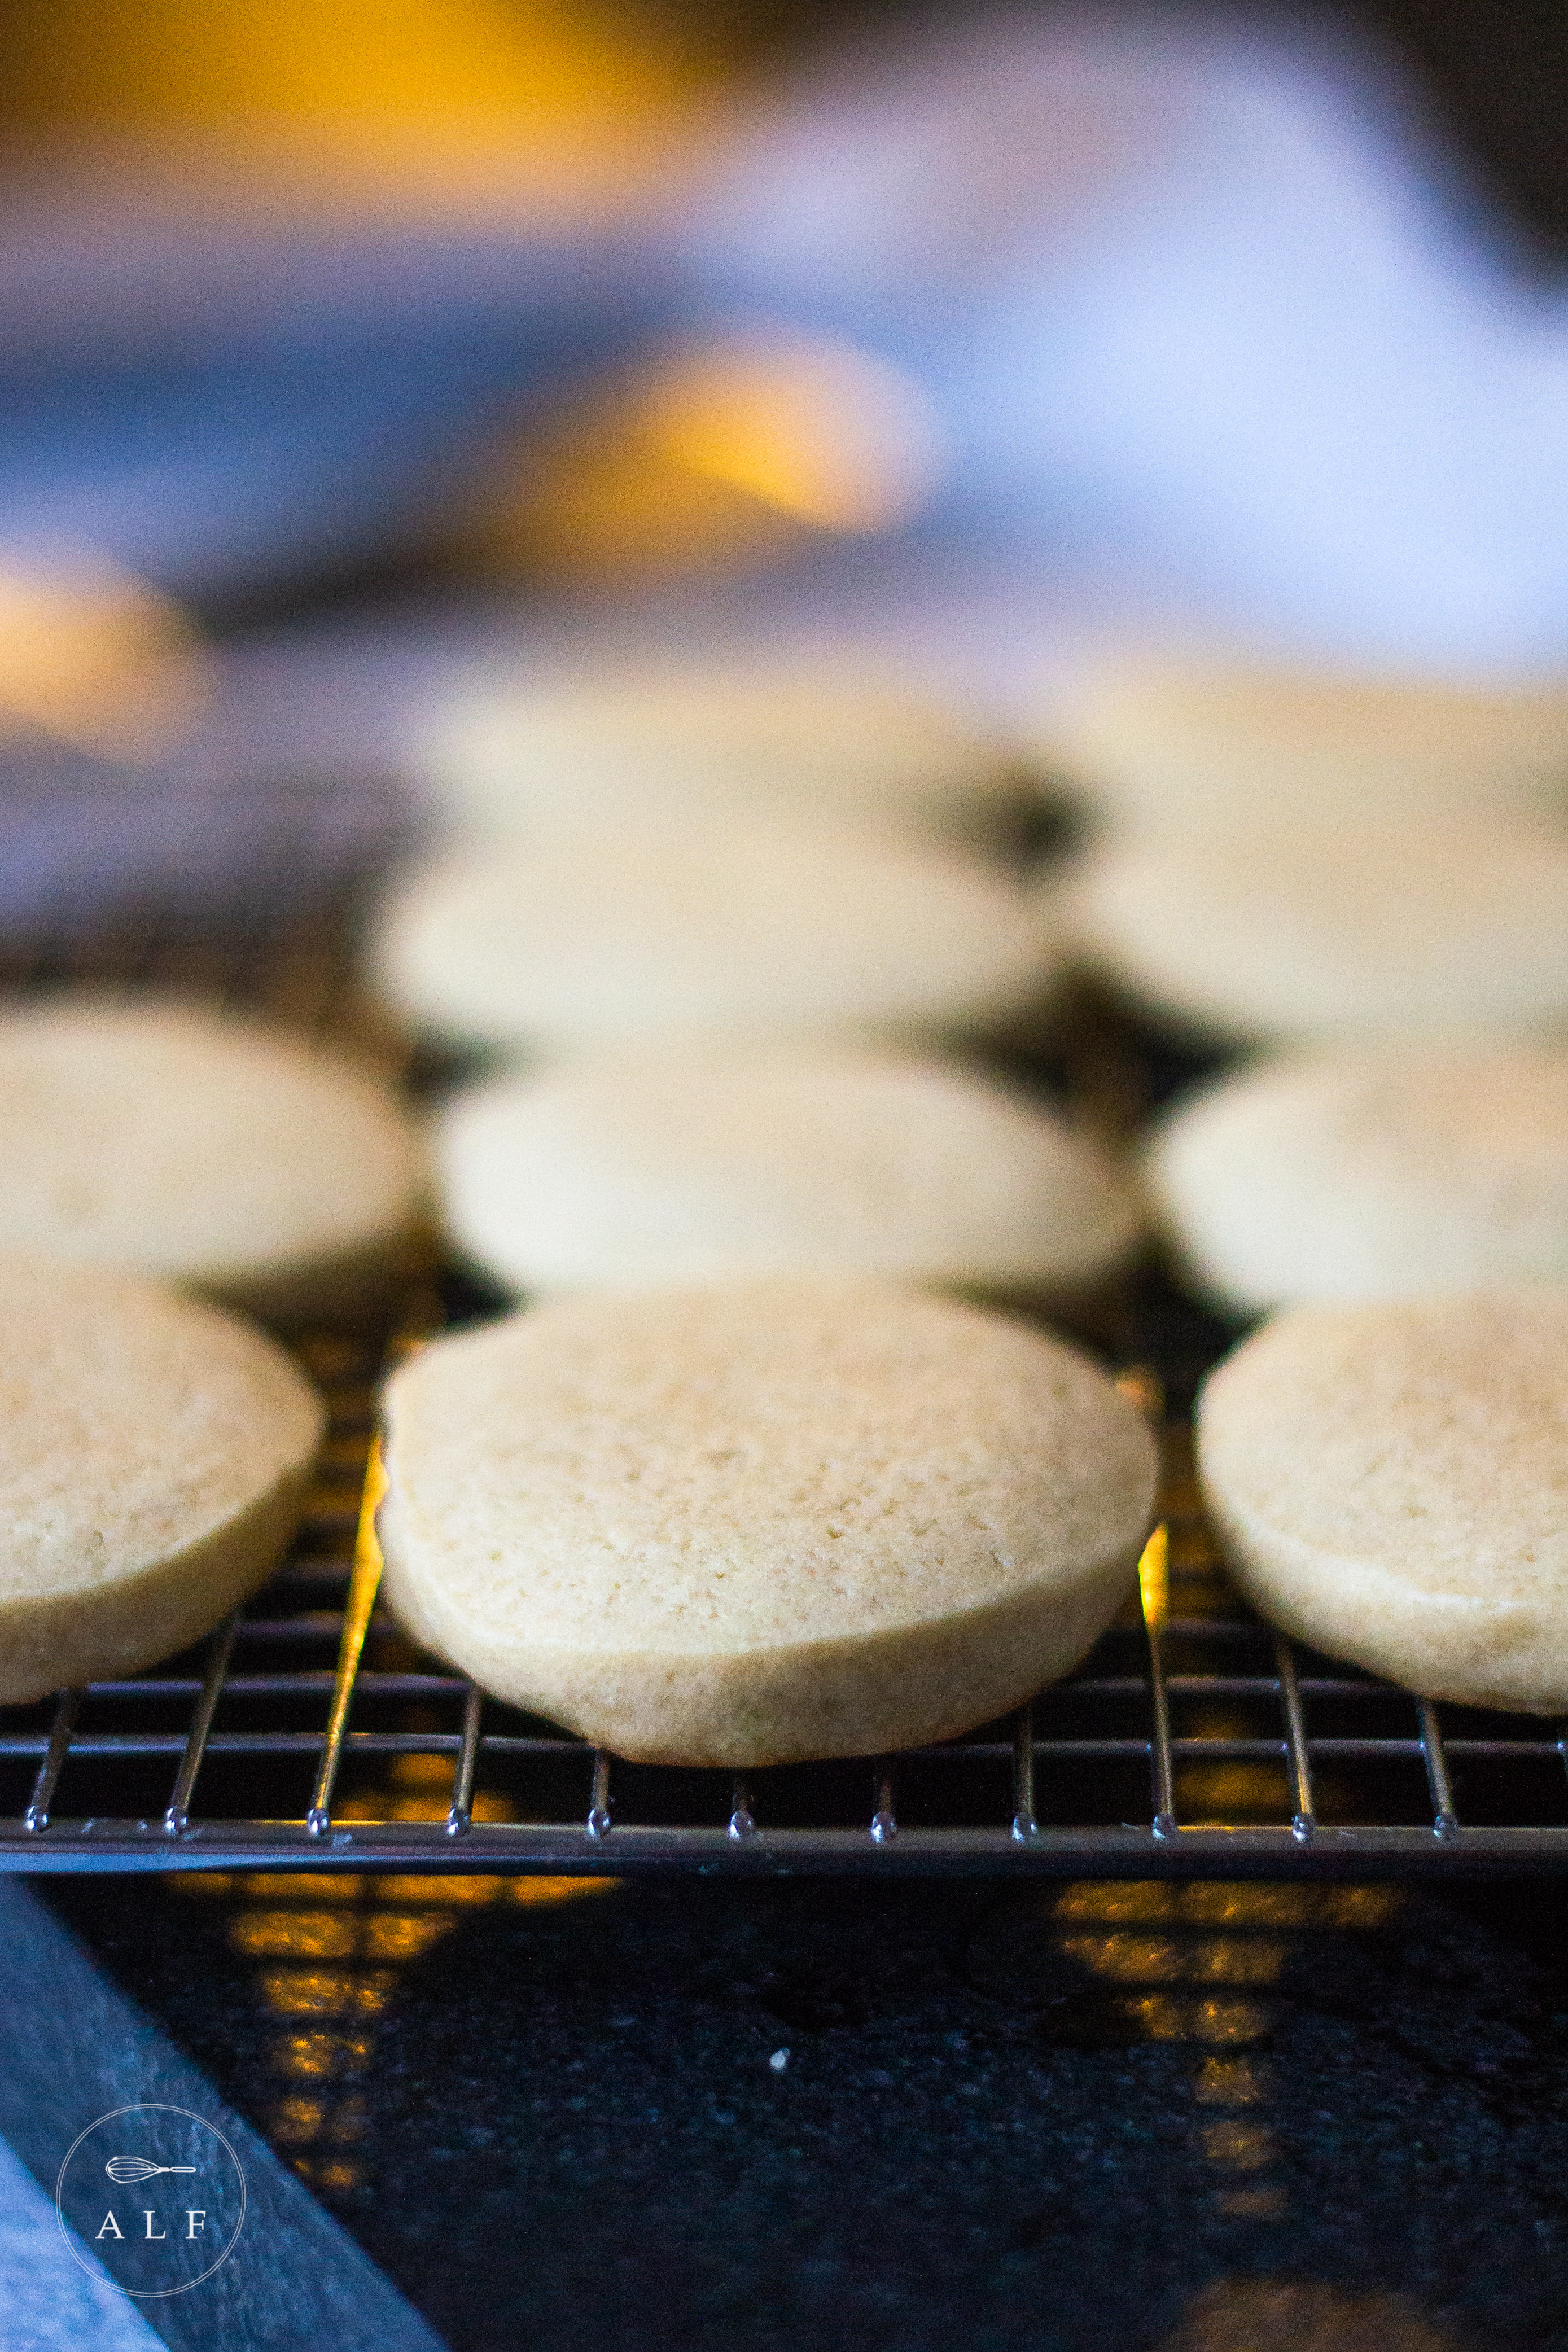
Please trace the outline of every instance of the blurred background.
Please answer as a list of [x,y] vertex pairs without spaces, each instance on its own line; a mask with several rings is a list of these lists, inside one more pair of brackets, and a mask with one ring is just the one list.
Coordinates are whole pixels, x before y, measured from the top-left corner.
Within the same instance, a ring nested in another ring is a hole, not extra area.
[[[988,793],[998,745],[1050,782],[1079,681],[1109,649],[1183,646],[1208,663],[1353,681],[1343,701],[1155,693],[1111,744],[1132,772],[1101,814],[1148,826],[1148,768],[1184,819],[1258,787],[1334,826],[1362,787],[1439,826],[1455,801],[1562,800],[1568,733],[1568,20],[1559,0],[1366,0],[1336,7],[966,5],[935,13],[877,0],[0,0],[0,961],[28,978],[112,972],[227,986],[271,957],[266,1003],[307,1027],[332,983],[310,921],[400,854],[441,796],[473,805],[512,792],[530,746],[582,719],[560,681],[789,658],[914,683]],[[1279,2237],[1258,2258],[1296,2276],[1307,2229],[1365,2232],[1346,2308],[1390,2345],[1439,2339],[1359,2291],[1441,2245],[1455,2295],[1533,2294],[1548,2191],[1478,2203],[1473,2182],[1518,2120],[1477,2058],[1479,2140],[1457,2135],[1439,2208],[1428,2144],[1389,2157],[1400,2102],[1449,2099],[1475,2025],[1464,1971],[1432,1976],[1432,2071],[1412,2093],[1384,2025],[1352,2067],[1333,2049],[1301,2112],[1365,2079],[1368,2124],[1320,2134],[1311,2172],[1267,2070],[1279,1923],[1356,1924],[1258,1888],[1237,1953],[1183,1895],[1069,1889],[1115,2000],[1170,2016],[1168,2054],[1211,2104],[1192,2178]],[[197,1877],[260,1991],[209,1969],[243,2097],[314,2187],[344,2199],[391,2265],[452,2259],[405,2226],[399,2171],[424,2074],[367,2061],[405,1997],[392,1979],[508,1881],[321,1879],[359,1918],[296,1916],[279,1881]],[[671,2111],[710,2090],[710,1911],[661,1943]],[[1111,2139],[1121,2242],[1207,2263],[1203,2230]],[[558,2207],[565,2292],[644,2293],[603,2260],[601,2207],[568,2172]],[[885,1927],[846,1947],[842,1909],[796,1908],[763,1937],[832,1948],[832,1985],[883,1968]],[[826,2167],[833,2224],[854,2233],[851,2275],[875,2336],[900,2237],[865,2256],[864,2211]],[[449,1800],[412,1754],[339,1809],[439,1822]],[[1123,2048],[1092,1985],[1079,2114],[1119,2114]],[[495,2057],[491,1969],[475,1976],[476,2114],[525,2108]],[[1104,1057],[1067,1076],[1129,1130],[1147,1106],[1146,1069]],[[1169,1362],[1205,1360],[1226,1335],[1162,1292],[1147,1318]],[[1275,1767],[1204,1763],[1203,1809],[1247,1821]],[[889,2042],[870,2037],[861,2074],[835,2043],[843,2115],[879,2123]],[[963,2276],[1015,2293],[989,2213],[966,2240]],[[452,2053],[468,1980],[442,1963],[430,2031]],[[190,1947],[141,1885],[159,1968],[184,1969]],[[882,2207],[930,2227],[902,2146]],[[643,747],[588,723],[578,735],[644,784]],[[1351,2341],[1289,2284],[1279,2327]],[[1063,2273],[1052,2209],[1010,2247]],[[514,1900],[554,1904],[601,1881],[518,1880]],[[1189,2126],[1174,2105],[1143,2133],[1163,2166]],[[1079,2128],[1024,2074],[1031,2130]],[[494,2211],[492,2153],[474,2144],[476,2229]],[[710,2210],[750,2177],[724,2137]],[[1377,2152],[1345,2221],[1345,2146]],[[645,1970],[647,1907],[618,1930]],[[490,2243],[460,2272],[493,2290]],[[920,1993],[931,2049],[949,2011]],[[935,2208],[957,2194],[944,2140]],[[777,764],[813,768],[795,730]],[[278,952],[295,913],[308,954]]]
[[[900,6],[558,0],[282,0],[260,11],[201,0],[14,0],[4,11],[0,275],[0,713],[12,845],[0,917],[21,920],[94,853],[174,873],[189,849],[178,797],[263,777],[352,779],[342,855],[390,820],[375,795],[446,680],[479,663],[758,643],[893,650],[996,711],[1038,707],[1086,635],[1208,635],[1269,656],[1464,678],[1555,672],[1568,657],[1568,28],[1555,8],[1403,0],[1316,11],[1016,7],[933,15]],[[104,799],[131,778],[139,799],[133,828]],[[47,786],[55,817],[47,841],[25,816]]]

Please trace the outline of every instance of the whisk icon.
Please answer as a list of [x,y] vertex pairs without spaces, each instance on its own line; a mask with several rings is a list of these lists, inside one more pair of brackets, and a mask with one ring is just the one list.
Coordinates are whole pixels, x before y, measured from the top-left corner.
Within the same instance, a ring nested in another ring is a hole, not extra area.
[[128,2185],[142,2181],[156,2175],[170,2173],[194,2174],[198,2168],[194,2166],[160,2165],[134,2156],[116,2156],[106,2162],[105,2170],[109,2177],[118,2184]]

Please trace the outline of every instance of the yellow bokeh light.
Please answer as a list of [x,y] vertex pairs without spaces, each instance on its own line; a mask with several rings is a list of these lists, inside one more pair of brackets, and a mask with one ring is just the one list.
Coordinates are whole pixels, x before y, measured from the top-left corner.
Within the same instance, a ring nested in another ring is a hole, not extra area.
[[1202,2142],[1205,2155],[1209,2162],[1234,2170],[1259,2170],[1272,2161],[1277,2152],[1273,2137],[1267,2130],[1227,2118],[1205,2126]]
[[1184,1979],[1188,1973],[1187,1953],[1180,1944],[1163,1939],[1121,1933],[1106,1936],[1068,1935],[1062,1939],[1063,1952],[1100,1976],[1121,1981],[1153,1983]]
[[1268,2031],[1268,2014],[1259,2003],[1242,2000],[1216,1999],[1194,2003],[1189,2029],[1194,2039],[1213,2045],[1251,2042],[1265,2038]]
[[1158,2041],[1182,2040],[1186,2038],[1188,2019],[1186,2006],[1180,1998],[1163,1994],[1152,1994],[1127,2000],[1125,2011],[1149,2039]]
[[910,519],[928,500],[944,468],[943,439],[929,400],[912,381],[886,362],[839,340],[773,331],[761,331],[672,353],[656,369],[642,397],[642,429],[655,450],[679,468],[749,494],[786,517],[818,530],[854,533],[884,530]]
[[368,2063],[374,2046],[366,2035],[323,2031],[289,2034],[276,2051],[276,2062],[283,2072],[308,2079],[335,2076]]
[[341,2158],[310,2168],[309,2176],[319,2188],[331,2191],[345,2191],[357,2186],[362,2176],[360,2167]]
[[271,2136],[280,2143],[309,2142],[315,2139],[320,2133],[325,2111],[321,2101],[290,2097],[276,2103],[271,2109],[268,2120]]
[[1256,2104],[1265,2096],[1267,2085],[1262,2071],[1254,2059],[1207,2057],[1203,2061],[1194,2085],[1194,2096],[1205,2105],[1237,2106]]
[[211,684],[206,657],[179,608],[91,550],[0,556],[0,734],[27,729],[103,755],[133,759],[153,756],[190,726]]
[[1059,1919],[1089,1919],[1124,1924],[1140,1924],[1166,1919],[1173,1915],[1177,1890],[1157,1881],[1125,1883],[1085,1883],[1069,1885],[1054,1901],[1054,1916]]
[[1165,1524],[1161,1524],[1151,1535],[1140,1559],[1138,1572],[1139,1587],[1144,1622],[1152,1632],[1157,1631],[1164,1624],[1168,1612],[1169,1588],[1169,1537]]
[[240,1913],[229,1923],[229,1939],[236,1949],[250,1957],[295,1957],[304,1958],[342,1958],[356,1951],[357,1923],[339,1912],[283,1910]]
[[406,1961],[416,1958],[451,1931],[457,1918],[455,1910],[418,1913],[370,1913],[363,1923],[362,1950],[373,1959]]
[[406,195],[426,219],[448,207],[573,216],[632,201],[708,131],[715,110],[712,47],[679,37],[668,22],[589,0],[276,0],[262,8],[215,0],[18,0],[8,12],[0,120],[42,139],[91,136],[101,169],[111,142],[132,143],[143,195],[150,163],[210,205],[372,203],[383,217]]
[[539,1876],[517,1877],[509,1883],[510,1897],[514,1903],[527,1906],[553,1905],[617,1891],[623,1884],[621,1880],[601,1876]]
[[882,360],[837,339],[766,325],[673,347],[578,399],[552,430],[531,433],[513,457],[499,457],[468,530],[476,556],[574,576],[644,578],[739,569],[773,561],[821,532],[857,534],[894,529],[921,511],[939,487],[947,459],[941,427],[921,388]]
[[282,2014],[329,2016],[357,2013],[374,2014],[384,2009],[396,1980],[393,1972],[385,1969],[374,1972],[300,1969],[268,1972],[260,1979],[261,1996],[269,2007]]

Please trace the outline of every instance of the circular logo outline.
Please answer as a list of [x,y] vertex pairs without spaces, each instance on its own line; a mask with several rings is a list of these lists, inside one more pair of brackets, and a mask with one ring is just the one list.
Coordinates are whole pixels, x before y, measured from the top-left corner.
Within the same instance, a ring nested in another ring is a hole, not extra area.
[[[244,2168],[229,2140],[217,2127],[194,2111],[165,2102],[130,2103],[101,2115],[83,2128],[66,2153],[58,2174],[55,2200],[58,2224],[68,2252],[91,2277],[107,2280],[117,2291],[133,2299],[163,2299],[186,2292],[208,2280],[231,2254],[243,2228],[247,2204],[247,2185]],[[67,2172],[75,2151],[89,2136],[105,2123],[128,2113],[174,2113],[196,2123],[220,2141],[234,2165],[239,2182],[239,2210],[231,2234],[214,2262],[195,2277],[171,2287],[137,2289],[121,2284],[97,2259],[79,2251],[73,2242],[71,2228],[64,2216],[62,2200]]]

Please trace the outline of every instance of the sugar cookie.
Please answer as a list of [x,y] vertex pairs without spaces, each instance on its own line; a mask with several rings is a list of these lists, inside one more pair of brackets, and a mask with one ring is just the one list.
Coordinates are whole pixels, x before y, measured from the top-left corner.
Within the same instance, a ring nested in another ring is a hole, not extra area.
[[819,828],[741,828],[707,835],[584,841],[449,859],[411,875],[384,911],[371,959],[390,1002],[411,1018],[456,1041],[555,1053],[708,1043],[712,1039],[935,1030],[1002,1014],[1033,1002],[1058,961],[1049,912],[1005,877],[958,857]]
[[1181,1105],[1158,1131],[1148,1162],[1154,1200],[1179,1252],[1203,1288],[1226,1307],[1248,1314],[1295,1299],[1373,1297],[1536,1281],[1568,1286],[1568,1050],[1500,1044],[1330,1049],[1244,1070]]
[[1199,1397],[1198,1458],[1205,1498],[1238,1582],[1263,1612],[1299,1638],[1436,1698],[1556,1715],[1568,1705],[1568,1293],[1498,1290],[1427,1300],[1289,1308],[1243,1344],[1210,1377]]
[[0,1703],[30,1701],[59,1686],[128,1674],[196,1640],[267,1578],[286,1548],[301,1508],[325,1417],[313,1389],[275,1342],[216,1308],[122,1276],[8,1255],[0,1263]]
[[475,675],[424,714],[411,754],[416,772],[460,831],[536,839],[664,820],[690,828],[744,815],[790,812],[903,830],[951,832],[983,824],[1014,791],[1010,755],[982,729],[907,682],[818,662],[761,668],[745,662],[721,661],[679,668],[616,665],[534,679],[490,671]]
[[1040,1104],[955,1066],[868,1053],[802,1054],[576,1068],[492,1082],[456,1097],[439,1119],[436,1154],[447,1228],[459,1248],[485,1271],[516,1290],[535,1293],[799,1273],[880,1275],[950,1286],[1062,1288],[1090,1283],[1132,1250],[1141,1224],[1132,1190],[1107,1157]]
[[1127,1591],[1153,1502],[1156,1450],[1144,1422],[1085,1357],[1004,1317],[879,1285],[790,1281],[564,1301],[432,1346],[392,1379],[386,1397],[388,1494],[381,1513],[387,1601],[415,1635],[498,1695],[637,1760],[743,1766],[864,1752],[954,1735],[1010,1707],[1081,1658]]
[[16,1005],[0,1013],[0,1246],[126,1268],[214,1293],[260,1313],[285,1318],[350,1312],[389,1284],[426,1189],[422,1147],[388,1087],[359,1068],[250,1023],[165,1002],[58,998]]
[[1568,1023],[1568,834],[1542,824],[1470,822],[1430,827],[1244,830],[1180,841],[1108,842],[1081,862],[1065,901],[1084,959],[1157,1012],[1215,1034],[1262,1038],[1428,1031],[1458,1027],[1521,1032]]

